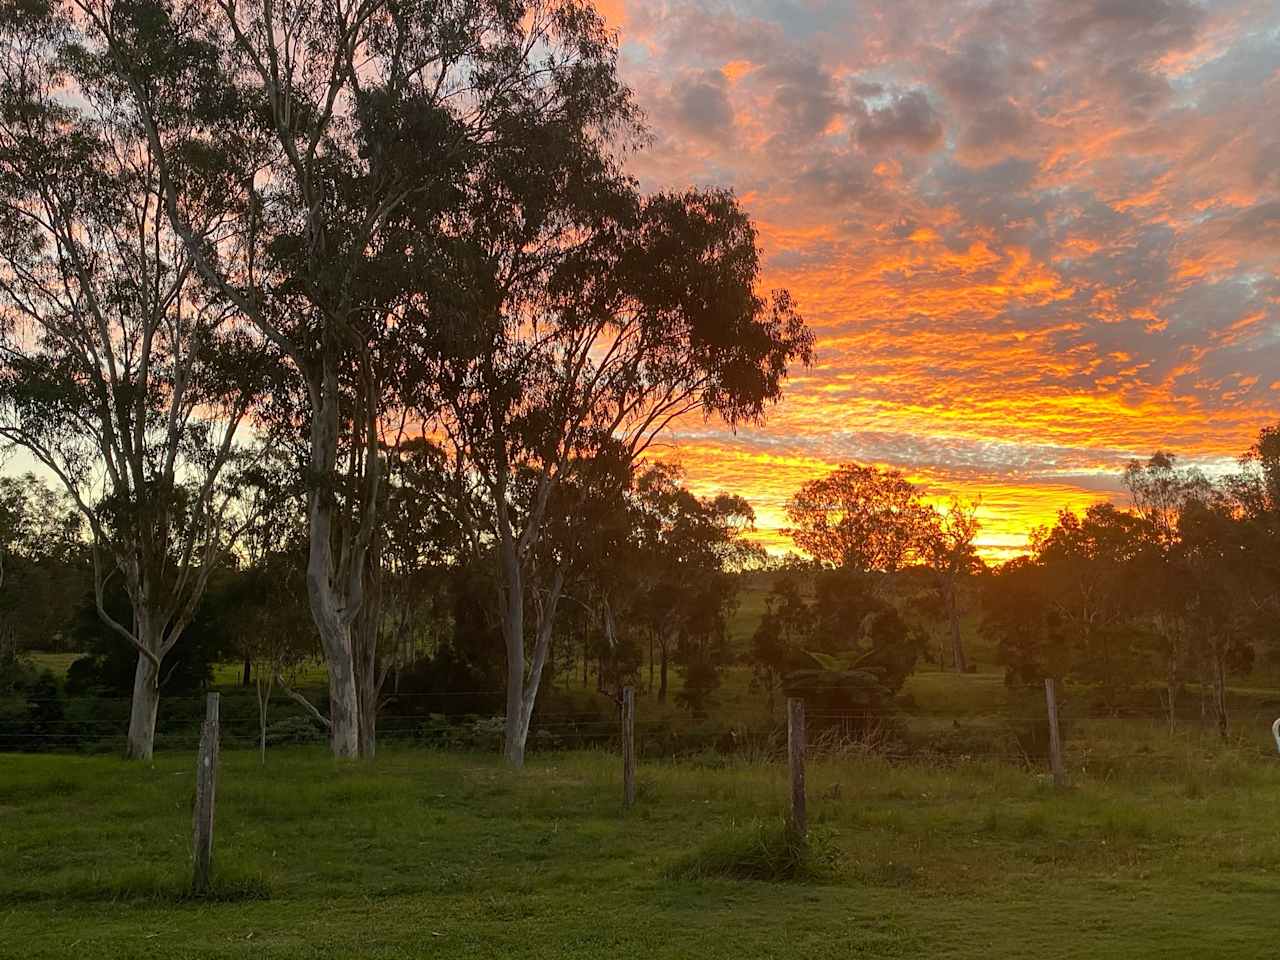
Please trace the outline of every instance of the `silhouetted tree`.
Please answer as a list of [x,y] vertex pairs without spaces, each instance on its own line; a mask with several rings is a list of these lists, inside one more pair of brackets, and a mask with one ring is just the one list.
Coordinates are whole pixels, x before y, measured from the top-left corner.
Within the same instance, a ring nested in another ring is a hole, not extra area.
[[786,510],[791,527],[786,531],[799,547],[822,566],[873,574],[889,574],[924,558],[933,514],[921,501],[919,491],[897,471],[849,463],[843,465],[825,477],[805,483],[787,503]]
[[923,531],[923,556],[932,575],[936,591],[947,621],[954,668],[963,674],[968,669],[961,634],[961,593],[964,583],[983,565],[973,545],[981,525],[976,516],[978,504],[953,499],[945,513],[935,511],[931,522]]

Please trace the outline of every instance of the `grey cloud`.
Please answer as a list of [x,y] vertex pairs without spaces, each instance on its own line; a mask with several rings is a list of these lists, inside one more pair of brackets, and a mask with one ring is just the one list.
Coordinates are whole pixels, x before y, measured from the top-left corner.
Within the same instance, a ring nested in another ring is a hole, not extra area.
[[760,73],[760,79],[773,85],[773,104],[783,119],[789,134],[811,139],[821,133],[846,106],[837,93],[836,85],[830,73],[815,63],[791,60],[767,66]]
[[981,151],[1018,144],[1026,139],[1034,126],[1034,121],[1026,112],[1009,100],[995,102],[977,111],[962,137],[962,146],[970,150]]
[[927,95],[922,90],[916,89],[895,96],[887,106],[868,110],[857,127],[856,138],[861,147],[874,151],[897,147],[923,152],[929,151],[941,142],[943,134],[942,123]]
[[1065,44],[1092,43],[1114,48],[1122,56],[1157,57],[1171,50],[1184,48],[1192,44],[1205,17],[1205,9],[1191,0],[1097,0],[1084,4],[1049,0],[1044,9],[1045,24],[1054,38]]
[[672,108],[676,121],[684,131],[698,137],[721,140],[728,136],[733,126],[734,118],[733,110],[728,98],[729,88],[727,80],[719,71],[708,70],[695,73],[674,84],[671,92]]
[[960,103],[971,105],[982,105],[1009,95],[1010,81],[1006,55],[1002,47],[995,43],[970,42],[960,53],[947,57],[934,72],[942,91]]
[[793,179],[793,184],[797,192],[807,199],[826,204],[843,205],[863,199],[874,190],[876,180],[870,164],[862,158],[852,154],[828,154],[818,156],[805,165]]
[[656,28],[665,35],[668,48],[673,52],[691,54],[716,62],[744,59],[759,63],[773,60],[789,44],[780,25],[762,19],[747,17],[728,7],[713,9],[699,3],[682,3],[672,7]]
[[1227,231],[1231,238],[1245,243],[1270,247],[1280,250],[1280,199],[1253,205],[1234,217]]

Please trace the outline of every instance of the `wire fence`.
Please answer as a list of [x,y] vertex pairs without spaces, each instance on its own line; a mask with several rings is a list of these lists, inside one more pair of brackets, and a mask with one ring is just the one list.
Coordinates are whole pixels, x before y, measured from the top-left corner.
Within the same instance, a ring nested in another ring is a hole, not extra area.
[[[1023,703],[993,707],[988,712],[944,713],[901,710],[835,709],[812,704],[808,712],[811,749],[818,756],[879,756],[890,760],[958,763],[980,761],[1039,765],[1050,749],[1045,709]],[[1278,710],[1264,701],[1234,712],[1225,739],[1212,716],[1193,708],[1170,724],[1168,713],[1130,710],[1118,715],[1075,715],[1068,708],[1062,716],[1068,760],[1081,763],[1100,758],[1158,763],[1179,751],[1233,749],[1256,757],[1277,757],[1269,726]],[[780,713],[764,706],[750,717],[694,716],[647,696],[640,699],[634,727],[637,756],[646,760],[692,758],[703,762],[732,757],[779,760],[785,756],[786,726]],[[504,741],[503,690],[460,690],[385,696],[375,730],[378,744],[462,751],[499,752]],[[0,704],[0,751],[31,752],[122,753],[127,743],[130,698],[110,695],[32,698]],[[252,687],[224,689],[220,737],[227,750],[277,746],[326,743],[325,727],[293,700],[277,695],[270,700],[264,725]],[[622,739],[621,703],[610,694],[599,694],[585,706],[550,708],[535,712],[527,740],[530,752],[583,749],[618,750]],[[191,751],[197,747],[205,707],[202,695],[161,698],[155,741],[156,751]],[[310,691],[322,703],[323,691]]]

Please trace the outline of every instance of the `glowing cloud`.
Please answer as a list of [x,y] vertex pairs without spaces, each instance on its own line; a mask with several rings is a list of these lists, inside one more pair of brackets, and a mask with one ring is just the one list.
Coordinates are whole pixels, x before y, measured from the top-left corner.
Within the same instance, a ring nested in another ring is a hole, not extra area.
[[766,427],[731,434],[711,423],[683,422],[663,455],[682,460],[698,489],[739,491],[756,505],[764,538],[778,548],[782,503],[799,484],[848,459],[902,467],[940,499],[952,493],[983,498],[984,548],[993,559],[1019,550],[1032,527],[1099,497],[1119,498],[1118,474],[1125,460],[1163,447],[1219,469],[1244,449],[1261,426],[1280,417],[1280,114],[1280,8],[1266,1],[1108,0],[1003,2],[874,0],[856,5],[786,0],[613,0],[603,10],[622,38],[622,68],[654,126],[655,143],[632,167],[648,187],[732,183],[757,220],[767,258],[766,285],[790,287],[819,336],[817,365],[797,374]]

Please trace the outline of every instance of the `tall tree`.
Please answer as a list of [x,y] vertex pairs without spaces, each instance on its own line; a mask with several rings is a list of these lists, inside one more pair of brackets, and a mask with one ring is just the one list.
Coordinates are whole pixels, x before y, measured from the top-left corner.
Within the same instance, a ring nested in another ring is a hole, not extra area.
[[1146,463],[1134,459],[1125,468],[1122,481],[1129,493],[1134,511],[1150,525],[1158,541],[1167,548],[1177,540],[1179,519],[1188,502],[1206,497],[1211,489],[1210,483],[1199,469],[1179,466],[1176,454],[1158,450]]
[[[459,301],[479,322],[471,361],[443,364],[438,376],[444,398],[432,419],[470,492],[457,502],[484,508],[459,520],[494,545],[507,667],[506,758],[519,767],[571,557],[542,550],[557,487],[593,469],[599,459],[633,465],[672,421],[686,415],[718,416],[730,424],[761,419],[779,395],[789,362],[809,359],[812,339],[784,292],[766,300],[756,292],[760,267],[755,229],[733,196],[725,191],[696,191],[639,198],[604,154],[580,156],[577,136],[497,166],[477,200],[476,230],[458,255]],[[535,173],[542,162],[563,170],[566,156],[574,157],[569,176]]]
[[448,495],[444,470],[446,461],[438,446],[422,438],[404,439],[385,450],[386,476],[377,524],[366,559],[368,596],[352,631],[360,711],[360,753],[370,759],[376,752],[378,718],[387,681],[392,675],[409,668],[430,652],[431,607],[438,602],[445,588],[445,567],[461,558],[462,540],[443,498]]
[[1207,502],[1213,495],[1212,484],[1199,469],[1181,465],[1176,454],[1158,450],[1145,462],[1134,460],[1127,464],[1122,476],[1134,512],[1145,521],[1152,549],[1145,553],[1140,596],[1146,620],[1157,639],[1164,662],[1165,684],[1164,703],[1171,730],[1176,720],[1178,699],[1192,655],[1192,631],[1187,619],[1186,594],[1192,573],[1186,564],[1187,556],[1180,548],[1180,524],[1185,511],[1193,504]]
[[670,666],[676,663],[685,678],[680,702],[700,714],[719,681],[719,669],[727,656],[727,625],[736,603],[741,570],[760,560],[760,549],[743,537],[754,527],[754,512],[743,498],[723,494],[712,498],[698,498],[683,483],[680,469],[664,463],[650,467],[638,477],[633,493],[635,553],[631,560],[630,579],[635,585],[628,619],[642,625],[656,644],[659,661],[658,700],[667,700]]
[[812,623],[810,608],[802,594],[798,580],[790,571],[779,575],[766,599],[766,609],[752,637],[750,656],[753,674],[753,684],[764,689],[768,698],[769,709],[772,715],[776,692],[782,689],[786,676],[797,669],[807,668],[810,664],[804,648],[807,643]]
[[[0,26],[0,422],[0,437],[24,448],[58,478],[86,520],[90,535],[98,613],[105,623],[138,651],[127,747],[131,758],[152,757],[162,661],[184,635],[216,564],[235,535],[227,523],[228,469],[237,456],[236,435],[255,396],[261,348],[242,330],[228,301],[197,282],[191,250],[176,236],[161,208],[166,178],[156,154],[113,88],[97,83],[98,64],[74,44],[78,22],[60,8],[34,4],[7,8]],[[132,605],[131,620],[113,618],[103,600],[109,580],[119,575]],[[197,218],[187,228],[199,244],[207,243],[215,225]]]
[[1082,515],[1062,510],[1055,525],[1032,534],[1032,556],[1009,562],[992,577],[984,597],[984,632],[997,641],[1009,683],[1038,683],[1042,678],[1073,679],[1097,685],[1110,705],[1141,676],[1151,653],[1144,634],[1133,626],[1142,609],[1143,569],[1152,549],[1152,524],[1137,515],[1104,503],[1092,506]]
[[1178,522],[1177,560],[1185,569],[1181,602],[1188,628],[1191,655],[1198,663],[1202,685],[1208,680],[1215,726],[1224,741],[1229,733],[1227,682],[1229,675],[1247,673],[1253,664],[1258,608],[1251,602],[1259,571],[1256,557],[1249,554],[1249,526],[1235,513],[1228,498],[1216,496],[1184,504]]

